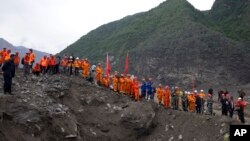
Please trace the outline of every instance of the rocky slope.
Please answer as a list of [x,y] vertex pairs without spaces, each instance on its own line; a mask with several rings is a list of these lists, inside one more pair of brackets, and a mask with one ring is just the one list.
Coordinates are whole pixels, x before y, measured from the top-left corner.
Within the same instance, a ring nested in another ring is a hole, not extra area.
[[[141,13],[118,20],[102,26],[94,30],[83,36],[77,41],[61,52],[61,54],[73,54],[76,56],[89,58],[93,64],[100,62],[104,62],[107,51],[111,57],[112,69],[123,72],[126,52],[129,52],[130,57],[129,61],[130,73],[140,76],[155,78],[157,82],[191,88],[193,80],[196,79],[196,85],[202,88],[211,86],[231,90],[232,88],[241,87],[250,83],[250,64],[248,60],[250,59],[250,50],[247,36],[239,36],[245,37],[243,41],[237,40],[222,30],[217,29],[230,27],[230,33],[237,33],[235,27],[229,23],[237,24],[236,20],[229,20],[225,19],[220,21],[218,16],[225,17],[225,13],[231,13],[229,17],[233,17],[241,15],[247,17],[248,13],[244,10],[240,11],[238,7],[230,7],[230,9],[224,8],[222,12],[218,10],[222,8],[217,3],[225,2],[226,5],[227,0],[218,0],[212,10],[207,15],[202,12],[197,10],[185,0],[168,0],[157,7],[147,12]],[[238,29],[247,31],[243,33],[249,34],[248,22],[244,20],[250,18],[242,18],[242,22]],[[242,0],[235,2],[242,6],[247,6],[246,0]],[[221,13],[215,18],[216,13]],[[232,14],[236,11],[237,14]]]
[[138,102],[134,102],[130,97],[115,93],[108,89],[96,86],[87,82],[79,77],[71,77],[59,75],[44,77],[28,77],[25,81],[22,76],[20,71],[14,80],[13,89],[14,96],[8,95],[3,95],[1,87],[0,90],[0,140],[9,141],[90,141],[97,141],[101,140],[106,141],[130,140],[153,141],[170,140],[168,141],[179,140],[189,141],[194,140],[211,141],[222,140],[225,133],[229,132],[229,124],[239,123],[237,120],[219,116],[215,116],[199,115],[191,113],[187,113],[180,111],[166,110],[159,106],[154,102],[148,102],[144,101]]

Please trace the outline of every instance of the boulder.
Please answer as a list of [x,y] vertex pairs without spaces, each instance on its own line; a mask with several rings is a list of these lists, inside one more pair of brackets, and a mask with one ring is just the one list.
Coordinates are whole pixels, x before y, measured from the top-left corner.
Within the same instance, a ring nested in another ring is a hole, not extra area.
[[155,117],[155,113],[151,105],[151,104],[148,103],[132,102],[127,104],[130,105],[122,111],[121,114],[121,118],[120,120],[122,125],[126,127],[125,128],[133,130],[138,134],[136,135],[142,135],[142,134],[150,132],[150,130],[153,126],[153,121]]

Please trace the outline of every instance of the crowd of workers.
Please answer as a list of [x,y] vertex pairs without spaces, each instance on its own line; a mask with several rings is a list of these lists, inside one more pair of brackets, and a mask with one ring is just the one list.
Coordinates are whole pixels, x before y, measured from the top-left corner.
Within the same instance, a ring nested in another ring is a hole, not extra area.
[[[149,101],[151,100],[155,100],[166,109],[171,108],[188,112],[195,112],[199,114],[205,114],[213,115],[213,105],[214,101],[213,99],[214,93],[211,87],[206,95],[203,89],[199,92],[196,90],[189,91],[185,91],[178,87],[174,87],[164,86],[160,84],[156,87],[154,87],[153,82],[151,78],[142,78],[140,82],[138,78],[133,75],[127,74],[121,74],[116,71],[112,75],[104,73],[101,63],[98,63],[97,66],[93,65],[92,66],[87,58],[79,59],[79,57],[67,56],[66,55],[62,57],[53,55],[41,57],[40,62],[35,63],[36,55],[31,48],[20,60],[19,53],[11,54],[11,50],[7,50],[4,48],[0,53],[0,64],[4,66],[2,67],[4,78],[4,93],[8,93],[11,94],[11,87],[12,79],[15,75],[15,69],[18,68],[20,61],[23,66],[24,76],[25,77],[31,73],[38,76],[42,74],[42,75],[49,74],[51,75],[61,73],[61,74],[70,75],[80,76],[87,80],[96,84],[100,86],[109,88],[118,93],[130,96],[136,101],[145,100]],[[245,94],[242,90],[239,93],[239,97],[235,103],[233,97],[229,95],[228,91],[219,91],[218,96],[218,101],[221,102],[222,110],[222,115],[228,116],[233,117],[234,110],[238,112],[238,116],[242,123],[245,123],[244,114],[244,109],[247,104],[248,103],[244,100]]]

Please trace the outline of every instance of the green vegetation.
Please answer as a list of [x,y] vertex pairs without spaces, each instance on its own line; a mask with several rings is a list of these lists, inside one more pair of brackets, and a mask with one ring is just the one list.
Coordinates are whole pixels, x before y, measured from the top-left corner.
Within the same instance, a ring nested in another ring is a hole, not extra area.
[[[249,51],[247,41],[250,41],[249,24],[249,0],[217,0],[211,11],[202,12],[197,10],[185,0],[168,0],[150,11],[128,16],[120,20],[101,26],[85,35],[61,52],[60,54],[73,54],[76,56],[89,58],[93,63],[104,62],[107,51],[111,57],[112,69],[123,70],[125,58],[125,54],[129,51],[130,57],[130,71],[135,74],[146,75],[150,75],[156,77],[163,82],[170,80],[174,83],[179,79],[184,79],[196,76],[201,73],[216,79],[222,78],[226,81],[232,75],[245,83],[250,81],[249,65]],[[221,73],[226,69],[227,73]],[[239,67],[241,72],[237,71]],[[178,75],[170,75],[172,73]],[[209,80],[201,80],[204,82]],[[227,5],[231,6],[229,9]]]

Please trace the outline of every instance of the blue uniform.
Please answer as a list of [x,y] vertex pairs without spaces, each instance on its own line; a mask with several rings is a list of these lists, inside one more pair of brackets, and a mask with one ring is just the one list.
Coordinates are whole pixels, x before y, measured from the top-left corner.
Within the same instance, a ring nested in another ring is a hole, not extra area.
[[149,99],[154,99],[152,97],[153,93],[152,82],[151,81],[147,81],[146,84],[147,95],[146,98]]
[[146,96],[146,91],[147,87],[146,86],[146,82],[143,82],[141,86],[141,96],[144,97]]

